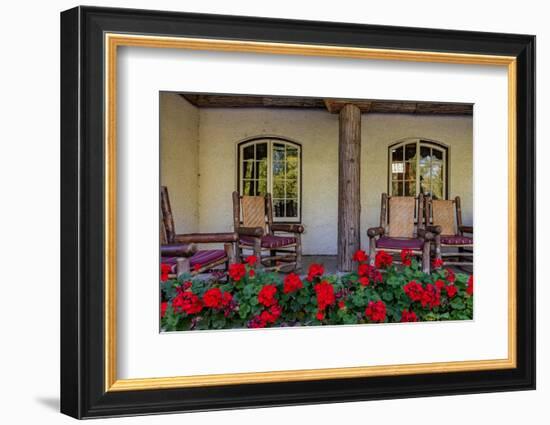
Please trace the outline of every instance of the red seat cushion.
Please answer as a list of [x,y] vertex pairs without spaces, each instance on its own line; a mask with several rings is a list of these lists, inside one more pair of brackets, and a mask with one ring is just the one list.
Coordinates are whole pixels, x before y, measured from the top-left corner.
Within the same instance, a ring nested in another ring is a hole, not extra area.
[[[261,248],[278,248],[287,246],[296,243],[296,238],[291,236],[282,236],[270,235],[266,235],[261,238]],[[252,246],[254,245],[254,237],[243,236],[240,240],[241,244]]]
[[441,234],[440,239],[441,244],[448,245],[472,245],[473,243],[473,238],[467,236],[455,235],[442,235]]
[[205,266],[223,259],[226,255],[224,249],[216,249],[212,250],[200,250],[195,253],[190,259],[190,266],[193,267],[198,264],[202,266]]
[[380,237],[376,242],[376,248],[397,249],[404,249],[421,250],[423,246],[424,241],[422,239],[412,238],[400,238],[384,237]]

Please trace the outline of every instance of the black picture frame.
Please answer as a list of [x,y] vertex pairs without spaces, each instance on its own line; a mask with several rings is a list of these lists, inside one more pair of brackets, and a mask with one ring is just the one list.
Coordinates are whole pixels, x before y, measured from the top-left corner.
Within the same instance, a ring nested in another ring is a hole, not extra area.
[[[76,418],[82,418],[304,404],[535,389],[535,37],[530,35],[491,33],[274,19],[90,7],[77,7],[61,13],[61,340],[61,412]],[[104,175],[105,171],[103,138],[104,134],[104,32],[289,43],[514,56],[517,60],[517,285],[517,367],[512,369],[288,382],[111,392],[105,392],[104,291]]]

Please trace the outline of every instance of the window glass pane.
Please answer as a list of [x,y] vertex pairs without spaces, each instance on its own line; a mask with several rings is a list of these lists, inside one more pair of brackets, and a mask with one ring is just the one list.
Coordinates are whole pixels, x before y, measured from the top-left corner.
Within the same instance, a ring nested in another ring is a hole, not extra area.
[[394,196],[403,196],[403,182],[399,182],[396,181],[392,182],[392,193],[390,193]]
[[258,195],[260,195],[265,196],[267,193],[267,180],[263,179],[260,179],[257,183],[257,188],[256,188]]
[[267,158],[267,143],[257,143],[256,146],[256,160],[268,159]]
[[407,181],[409,182],[405,182],[405,196],[416,196],[416,181]]
[[264,159],[260,161],[256,161],[256,171],[255,176],[256,174],[257,178],[263,179],[267,179],[267,173],[268,173],[267,169],[268,165],[267,158]]
[[243,174],[242,178],[245,179],[249,179],[253,177],[253,166],[254,162],[252,161],[243,161]]
[[255,188],[255,182],[250,180],[245,180],[243,183],[243,195],[253,196],[256,195]]
[[443,160],[443,151],[434,148],[433,150],[432,148],[432,153],[434,157],[435,158],[439,160]]
[[273,192],[272,196],[275,198],[284,198],[285,196],[285,181],[282,179],[274,179],[273,182]]
[[254,159],[254,144],[248,146],[243,149],[243,159],[245,160],[250,159]]
[[273,161],[273,177],[276,178],[283,178],[285,175],[285,163],[282,161]]
[[288,199],[285,201],[286,213],[285,217],[297,217],[298,215],[298,204],[296,199]]
[[298,196],[298,191],[297,180],[287,180],[286,183],[286,198],[297,198]]
[[432,177],[431,185],[432,183],[432,195],[438,199],[444,199],[444,169],[442,161],[434,160],[432,163],[431,175]]
[[404,177],[405,163],[401,162],[393,162],[391,167],[392,171],[392,180],[402,180]]
[[298,159],[294,157],[287,157],[286,170],[286,174],[287,178],[297,178],[298,174]]
[[416,162],[406,162],[405,165],[405,180],[416,180]]
[[405,148],[405,160],[411,160],[415,158],[416,156],[416,148],[417,144],[415,143],[411,144],[407,144]]
[[287,160],[290,159],[294,159],[296,162],[298,158],[298,149],[295,147],[294,147],[287,145],[286,148],[286,154]]
[[420,152],[421,162],[422,160],[423,159],[430,159],[430,148],[425,146],[421,146],[420,148]]
[[392,149],[391,153],[392,157],[392,161],[397,161],[399,162],[403,160],[403,147],[400,147],[396,149]]
[[285,144],[275,143],[273,145],[273,161],[284,161],[285,157]]
[[281,199],[273,199],[273,204],[274,216],[277,217],[285,217],[285,201]]

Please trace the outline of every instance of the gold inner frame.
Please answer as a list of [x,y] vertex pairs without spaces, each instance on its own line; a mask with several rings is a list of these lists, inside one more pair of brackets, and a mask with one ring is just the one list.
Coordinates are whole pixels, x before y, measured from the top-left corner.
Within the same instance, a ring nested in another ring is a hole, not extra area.
[[[516,58],[512,56],[503,56],[363,48],[315,45],[169,37],[105,33],[105,40],[105,164],[105,377],[105,391],[125,391],[242,384],[381,376],[491,370],[515,368],[517,363],[516,352],[516,137]],[[277,371],[130,379],[117,379],[116,295],[116,146],[117,50],[119,46],[240,52],[367,59],[481,65],[506,66],[508,73],[508,281],[508,357],[504,359],[390,365]]]

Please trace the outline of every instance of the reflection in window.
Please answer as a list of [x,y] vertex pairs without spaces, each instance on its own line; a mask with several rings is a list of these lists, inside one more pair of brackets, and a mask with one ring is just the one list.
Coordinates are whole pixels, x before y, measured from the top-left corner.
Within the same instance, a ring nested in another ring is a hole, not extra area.
[[420,193],[431,196],[435,199],[445,199],[447,187],[447,149],[443,146],[436,143],[422,140],[409,140],[389,147],[390,166],[389,171],[389,188],[391,196],[416,196]]
[[273,202],[274,220],[279,221],[299,221],[301,197],[300,190],[301,146],[289,141],[278,139],[256,139],[239,145],[239,189],[242,194],[253,196],[271,193]]

